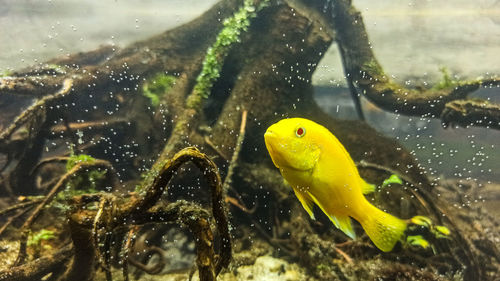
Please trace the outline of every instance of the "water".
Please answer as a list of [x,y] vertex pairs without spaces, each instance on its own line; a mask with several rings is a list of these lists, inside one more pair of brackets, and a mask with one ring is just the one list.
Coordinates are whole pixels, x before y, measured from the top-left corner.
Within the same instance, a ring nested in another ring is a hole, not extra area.
[[[192,272],[194,280],[213,280],[212,269],[218,273],[217,280],[498,280],[500,276],[499,231],[500,169],[498,108],[500,15],[499,1],[353,1],[363,20],[350,18],[345,1],[211,1],[0,1],[0,211],[0,234],[1,280],[125,280],[125,275],[140,280],[185,280]],[[456,115],[442,116],[442,104],[428,97],[437,92],[443,97],[464,81],[476,81],[490,81],[462,98],[480,104],[478,116],[484,119],[460,123]],[[274,123],[289,117],[304,117],[328,128],[346,149],[347,154],[327,136],[318,137],[318,128],[303,121],[275,131],[279,144],[264,141],[264,132]],[[357,173],[376,188],[374,193],[362,195],[357,191],[364,186]],[[23,263],[33,269],[25,279],[14,279]],[[396,237],[388,249],[377,242],[376,231],[384,242]],[[393,222],[363,201],[398,218]],[[349,215],[352,219],[352,231],[339,220]],[[351,78],[358,97],[353,98],[346,75]],[[365,121],[354,108],[358,99]],[[193,145],[208,158],[193,150],[181,150]],[[441,122],[449,120],[453,122],[445,129]],[[429,100],[420,104],[415,95]],[[374,232],[369,222],[378,220]],[[79,266],[71,266],[70,259],[76,259]],[[356,33],[366,31],[368,40]],[[387,77],[397,84],[383,83]],[[343,233],[356,234],[355,240]],[[314,221],[303,208],[314,214]]]

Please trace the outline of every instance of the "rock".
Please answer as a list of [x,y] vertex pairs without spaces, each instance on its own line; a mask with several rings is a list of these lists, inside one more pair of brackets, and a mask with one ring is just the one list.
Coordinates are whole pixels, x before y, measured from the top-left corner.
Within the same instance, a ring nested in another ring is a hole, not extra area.
[[296,264],[291,264],[282,259],[276,258],[269,256],[262,256],[257,258],[254,264],[239,267],[234,271],[230,273],[224,273],[219,276],[218,280],[225,281],[240,281],[247,280],[270,281],[291,281],[306,280],[305,271]]

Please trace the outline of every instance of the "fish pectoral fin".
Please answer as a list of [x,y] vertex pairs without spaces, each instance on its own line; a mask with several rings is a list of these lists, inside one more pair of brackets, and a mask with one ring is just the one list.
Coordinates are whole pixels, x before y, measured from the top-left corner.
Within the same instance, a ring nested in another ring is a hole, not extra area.
[[356,235],[353,229],[351,224],[351,220],[349,216],[339,216],[329,215],[330,220],[334,223],[334,225],[348,236],[353,239],[355,239]]
[[376,185],[365,182],[367,181],[362,180],[362,186],[361,184],[362,192],[365,195],[372,193],[376,190]]
[[313,201],[309,196],[309,194],[305,192],[302,192],[294,187],[293,188],[294,192],[296,196],[299,200],[304,208],[311,218],[311,219],[315,220],[315,217],[313,211],[314,202]]
[[353,239],[355,239],[356,235],[353,229],[351,224],[351,220],[349,216],[344,216],[334,215],[326,210],[320,203],[311,193],[307,192],[307,194],[311,200],[319,206],[322,211],[326,214],[336,227],[346,234],[348,236]]
[[288,181],[284,178],[283,177],[283,182],[285,186],[291,186]]

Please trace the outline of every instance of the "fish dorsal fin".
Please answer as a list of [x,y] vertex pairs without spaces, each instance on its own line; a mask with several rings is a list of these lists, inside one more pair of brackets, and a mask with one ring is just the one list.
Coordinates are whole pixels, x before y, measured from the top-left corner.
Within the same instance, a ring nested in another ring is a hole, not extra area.
[[293,188],[294,192],[296,196],[299,200],[304,208],[311,218],[311,219],[315,220],[315,217],[313,211],[314,202],[313,201],[310,197],[308,192],[303,192],[294,187]]
[[337,216],[328,212],[321,204],[311,193],[307,192],[307,193],[312,200],[313,200],[315,204],[319,206],[322,211],[327,215],[334,225],[348,236],[353,239],[355,239],[356,235],[353,229],[352,230],[351,220],[349,216]]
[[365,180],[361,179],[361,185],[362,193],[365,195],[372,193],[375,191],[376,187],[374,184],[367,183]]

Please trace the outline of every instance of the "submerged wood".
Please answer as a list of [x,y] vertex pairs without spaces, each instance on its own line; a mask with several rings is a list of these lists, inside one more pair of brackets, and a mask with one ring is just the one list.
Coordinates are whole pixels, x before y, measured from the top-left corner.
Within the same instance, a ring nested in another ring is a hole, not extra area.
[[[462,124],[482,118],[481,105],[474,107],[456,104],[455,97],[463,98],[479,84],[449,92],[444,98],[436,100],[437,107],[419,107],[443,92],[434,92],[423,99],[421,94],[409,90],[411,98],[403,102],[397,99],[405,89],[384,77],[382,68],[369,47],[361,16],[348,1],[272,1],[268,7],[264,8],[224,59],[221,72],[208,97],[193,107],[187,106],[189,98],[196,95],[193,90],[207,50],[222,28],[222,20],[232,15],[243,3],[238,0],[223,0],[191,22],[120,50],[104,46],[97,50],[51,61],[62,66],[63,73],[42,66],[17,72],[7,88],[5,78],[0,78],[0,98],[5,95],[51,96],[70,76],[73,84],[65,99],[85,98],[91,92],[98,102],[107,104],[109,91],[120,97],[117,102],[123,109],[119,116],[108,117],[106,112],[99,110],[86,116],[62,114],[71,109],[54,109],[44,112],[43,118],[29,118],[34,129],[32,135],[15,134],[23,126],[8,131],[0,144],[0,152],[9,151],[8,163],[1,169],[0,188],[10,190],[16,195],[34,191],[33,186],[20,172],[38,172],[39,162],[44,163],[42,145],[54,132],[74,144],[71,131],[82,129],[75,120],[84,119],[89,125],[109,120],[109,128],[122,127],[124,141],[138,141],[137,158],[152,159],[151,167],[144,180],[139,180],[138,170],[143,166],[132,161],[126,170],[143,192],[123,199],[106,193],[75,197],[70,204],[76,209],[69,215],[74,244],[74,257],[65,273],[58,277],[62,280],[89,280],[94,278],[97,261],[111,279],[109,259],[104,248],[96,244],[110,239],[101,235],[130,225],[179,223],[187,226],[195,238],[197,257],[196,262],[201,280],[213,280],[230,263],[232,246],[219,172],[226,173],[227,159],[233,159],[229,173],[232,177],[226,192],[248,195],[241,200],[256,200],[252,214],[234,212],[234,220],[276,212],[271,231],[259,225],[262,237],[274,246],[284,248],[290,259],[298,259],[314,278],[350,280],[342,269],[354,267],[367,276],[397,276],[394,269],[401,268],[416,276],[437,277],[437,266],[446,274],[463,274],[469,278],[481,279],[486,276],[478,261],[486,256],[480,245],[490,245],[477,237],[480,233],[470,224],[444,206],[448,219],[456,222],[458,234],[438,248],[439,256],[428,257],[426,252],[413,253],[409,248],[381,255],[366,239],[345,242],[345,237],[328,226],[310,222],[267,156],[262,136],[268,125],[282,118],[298,116],[310,118],[324,125],[336,135],[356,161],[363,160],[405,176],[425,197],[416,199],[400,199],[420,192],[397,190],[384,204],[395,214],[401,212],[401,205],[406,204],[409,214],[431,210],[433,218],[439,217],[439,201],[425,173],[407,150],[395,141],[383,136],[363,122],[336,120],[324,113],[314,101],[311,77],[330,45],[336,42],[342,50],[345,71],[353,76],[353,83],[377,104],[387,110],[413,115],[427,114],[436,118],[445,113],[443,120]],[[167,189],[167,185],[174,175],[183,183],[192,178],[192,174],[178,169],[187,162],[193,163],[202,173],[210,190],[203,194],[211,204],[212,215],[197,204],[180,200],[166,205],[157,205]],[[167,73],[176,76],[176,82],[170,91],[160,97],[160,106],[152,113],[144,109],[152,104],[140,93],[143,82],[159,73]],[[386,173],[366,170],[361,173],[371,182],[381,182]],[[244,140],[239,138],[242,112],[247,112]],[[371,273],[369,261],[380,260],[384,263],[377,273]],[[23,163],[22,170],[13,171],[6,168],[17,161]],[[92,137],[104,134],[106,130],[87,130]],[[96,202],[99,210],[84,210],[85,206]],[[244,231],[256,231],[247,225],[237,225]],[[458,110],[465,112],[465,117],[453,117]],[[218,233],[211,233],[212,216]],[[327,274],[318,268],[319,263],[329,269]],[[334,259],[354,261],[340,265]],[[214,240],[219,243],[218,255],[214,247]],[[318,235],[318,229],[324,230],[328,235]],[[82,152],[96,151],[82,146]],[[80,247],[81,241],[94,241]],[[56,125],[53,120],[66,119]]]

